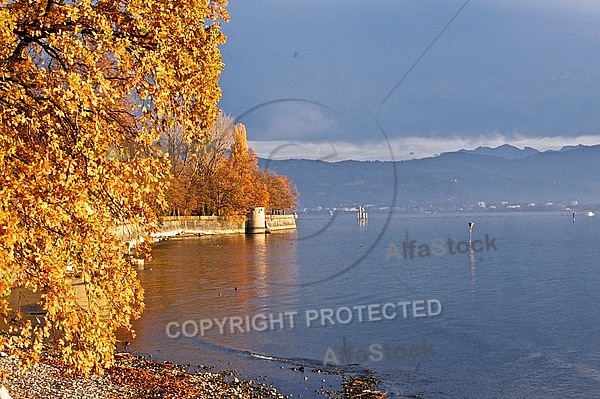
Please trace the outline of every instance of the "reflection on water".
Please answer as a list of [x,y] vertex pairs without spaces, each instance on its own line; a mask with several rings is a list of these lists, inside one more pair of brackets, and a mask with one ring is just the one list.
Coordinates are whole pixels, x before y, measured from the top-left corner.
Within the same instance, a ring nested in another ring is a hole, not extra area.
[[470,274],[471,272],[471,291],[474,293],[476,290],[476,283],[475,279],[476,269],[475,251],[473,249],[471,245],[470,244],[469,248]]
[[[140,272],[140,278],[146,293],[146,309],[141,319],[136,322],[134,327],[138,337],[131,348],[141,353],[152,352],[151,347],[167,347],[171,358],[186,357],[189,350],[181,341],[168,338],[166,334],[166,325],[171,322],[183,323],[187,320],[199,321],[206,319],[251,315],[262,312],[276,312],[281,303],[293,303],[296,299],[294,284],[297,273],[296,250],[294,243],[295,232],[282,232],[270,234],[213,236],[161,242],[156,245],[152,253],[153,258],[148,264],[146,270]],[[214,328],[203,337],[215,343],[223,343],[218,328]],[[269,284],[270,279],[281,282],[281,286]],[[243,340],[253,339],[251,334],[244,334]],[[180,356],[172,352],[182,352]]]

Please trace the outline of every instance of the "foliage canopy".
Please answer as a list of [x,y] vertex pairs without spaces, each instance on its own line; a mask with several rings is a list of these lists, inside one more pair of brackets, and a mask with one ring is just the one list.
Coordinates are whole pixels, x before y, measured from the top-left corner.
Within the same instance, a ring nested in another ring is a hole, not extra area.
[[170,186],[168,199],[171,212],[177,215],[186,215],[222,216],[234,219],[243,219],[251,206],[263,206],[273,214],[290,210],[297,204],[298,190],[287,177],[276,175],[272,170],[259,170],[256,154],[248,145],[246,137],[246,127],[242,124],[234,124],[232,119],[221,114],[211,134],[212,144],[208,150],[195,155],[188,155],[176,160],[173,165],[173,180]]
[[[143,308],[143,292],[134,269],[123,260],[119,241],[113,235],[115,227],[124,222],[135,222],[149,230],[156,222],[156,211],[165,205],[164,191],[170,168],[170,159],[147,158],[128,162],[106,161],[105,154],[111,144],[133,141],[149,143],[176,127],[182,130],[186,139],[203,138],[215,122],[221,93],[217,82],[223,65],[218,46],[225,41],[219,22],[228,20],[225,0],[4,0],[0,5],[0,293],[0,319],[11,333],[0,336],[0,349],[17,351],[29,363],[36,361],[45,340],[52,339],[59,355],[73,370],[85,373],[98,372],[112,363],[117,328],[131,329],[131,320],[139,316]],[[12,287],[24,287],[36,293],[45,315],[44,321],[27,320],[7,299]],[[87,306],[83,306],[72,281],[82,282]]]

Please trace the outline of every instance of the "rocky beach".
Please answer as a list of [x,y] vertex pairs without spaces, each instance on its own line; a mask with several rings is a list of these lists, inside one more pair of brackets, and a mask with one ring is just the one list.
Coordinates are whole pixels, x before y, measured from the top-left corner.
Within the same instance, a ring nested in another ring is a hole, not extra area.
[[216,373],[209,372],[195,373],[188,373],[188,367],[166,363],[161,363],[128,354],[119,354],[114,366],[107,370],[104,375],[86,377],[69,374],[61,364],[51,357],[44,356],[38,364],[26,370],[22,370],[19,360],[7,355],[0,357],[0,365],[7,373],[3,384],[12,399],[45,399],[49,398],[66,399],[105,399],[180,398],[285,398],[272,387],[250,381],[242,381],[237,378],[235,371]]
[[[137,399],[164,398],[176,399],[199,398],[228,398],[261,399],[266,398],[280,399],[292,397],[279,392],[274,386],[250,380],[239,380],[235,370],[212,372],[206,370],[199,372],[190,372],[190,366],[178,365],[166,362],[158,362],[139,356],[124,353],[116,355],[116,363],[102,375],[86,377],[71,374],[55,359],[44,353],[38,364],[24,371],[18,359],[3,353],[0,357],[0,366],[5,372],[3,386],[6,390],[0,391],[0,399],[45,399],[49,398],[64,399]],[[335,399],[357,398],[372,399],[382,399],[387,395],[377,390],[377,380],[369,377],[344,375],[340,373],[342,377],[342,385],[339,390],[323,390],[315,392],[313,396]],[[320,369],[312,372],[322,372]]]

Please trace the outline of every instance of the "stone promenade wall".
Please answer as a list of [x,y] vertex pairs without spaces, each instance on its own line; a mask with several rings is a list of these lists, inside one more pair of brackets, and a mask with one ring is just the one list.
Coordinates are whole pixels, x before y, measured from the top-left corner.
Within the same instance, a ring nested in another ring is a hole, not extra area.
[[268,225],[270,231],[284,230],[291,229],[296,229],[296,224],[295,222],[296,218],[292,215],[266,215],[266,221]]
[[[237,222],[232,221],[216,216],[170,216],[161,218],[160,232],[152,236],[167,238],[173,236],[192,235],[241,234],[245,233],[245,221]],[[266,215],[266,219],[269,230],[274,231],[292,229],[296,229],[295,217],[292,215]],[[137,226],[132,224],[126,224],[118,228],[115,233],[121,239],[128,242],[134,241],[141,235]]]

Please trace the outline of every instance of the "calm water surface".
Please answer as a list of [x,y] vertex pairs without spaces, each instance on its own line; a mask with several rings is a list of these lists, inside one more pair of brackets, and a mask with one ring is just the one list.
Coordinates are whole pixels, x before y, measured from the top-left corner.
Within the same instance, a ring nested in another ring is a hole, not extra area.
[[[140,274],[146,293],[147,310],[135,326],[138,334],[130,350],[177,363],[208,364],[218,369],[237,369],[244,378],[266,377],[267,382],[296,397],[319,397],[314,389],[339,386],[339,376],[313,373],[308,370],[336,360],[342,369],[352,372],[372,371],[391,398],[418,394],[425,398],[599,397],[600,385],[600,221],[581,215],[574,224],[569,213],[440,215],[371,215],[366,226],[359,226],[354,214],[300,217],[297,231],[251,236],[217,236],[162,242],[155,246],[152,262]],[[483,251],[450,254],[445,246],[445,254],[426,256],[425,248],[418,246],[426,244],[433,250],[432,240],[468,241],[467,221],[474,220],[473,240],[481,239]],[[412,301],[436,299],[443,307],[440,315],[413,317]],[[398,305],[395,319],[387,320],[380,314],[384,304],[411,301],[405,319]],[[403,244],[415,240],[414,258],[404,259]],[[363,321],[359,321],[360,305],[372,305],[371,319],[366,308],[362,310]],[[178,338],[170,338],[166,330],[170,322],[172,335],[179,333]],[[415,357],[401,356],[413,346]],[[399,260],[389,243],[398,244]],[[485,249],[485,234],[494,244]],[[317,318],[307,325],[307,312]],[[342,347],[353,354],[344,359]],[[290,370],[304,365],[305,372]],[[424,340],[429,349],[423,357]],[[327,317],[330,308],[334,326]],[[222,332],[214,319],[223,325]]]

